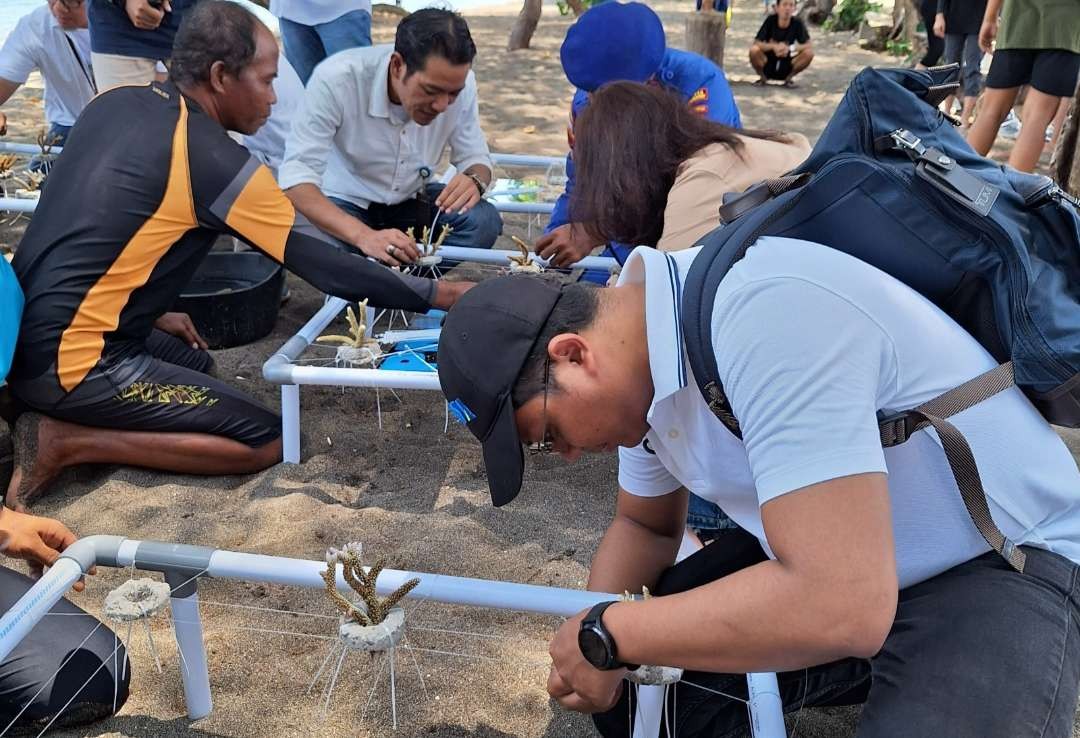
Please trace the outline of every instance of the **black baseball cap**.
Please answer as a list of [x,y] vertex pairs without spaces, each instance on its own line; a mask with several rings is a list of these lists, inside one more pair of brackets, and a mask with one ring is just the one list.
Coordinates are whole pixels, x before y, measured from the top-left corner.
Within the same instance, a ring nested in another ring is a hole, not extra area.
[[441,332],[437,361],[440,383],[451,412],[481,441],[492,501],[495,506],[505,505],[516,497],[521,487],[524,464],[524,452],[515,421],[511,395],[519,374],[562,293],[562,283],[540,277],[513,275],[483,281],[464,294],[448,313]]

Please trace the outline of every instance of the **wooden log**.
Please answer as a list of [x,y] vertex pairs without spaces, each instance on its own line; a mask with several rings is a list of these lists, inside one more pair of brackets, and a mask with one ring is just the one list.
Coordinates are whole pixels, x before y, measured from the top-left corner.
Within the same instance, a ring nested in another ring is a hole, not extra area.
[[1080,196],[1080,85],[1078,87],[1066,117],[1054,151],[1051,166],[1053,179],[1065,190],[1075,196]]
[[724,51],[726,36],[726,21],[725,14],[716,12],[710,8],[704,6],[710,0],[705,0],[702,11],[689,13],[685,20],[686,49],[711,59],[722,68],[724,64]]
[[541,17],[542,5],[542,0],[524,0],[523,6],[512,28],[507,50],[512,51],[529,48],[529,44]]

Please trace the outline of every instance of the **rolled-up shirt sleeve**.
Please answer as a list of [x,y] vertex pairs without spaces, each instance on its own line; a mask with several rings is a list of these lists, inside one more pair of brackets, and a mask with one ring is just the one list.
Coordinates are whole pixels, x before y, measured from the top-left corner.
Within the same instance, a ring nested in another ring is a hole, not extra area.
[[459,105],[458,120],[452,131],[449,139],[451,163],[460,173],[475,165],[482,165],[493,171],[494,167],[486,140],[480,125],[476,81],[471,71],[464,89],[455,104]]
[[25,18],[19,21],[14,29],[0,49],[0,77],[13,83],[22,84],[26,83],[30,74],[38,65],[32,45],[29,41],[33,31]]
[[334,138],[343,121],[344,115],[340,95],[335,95],[329,80],[316,68],[305,91],[302,105],[295,114],[291,131],[286,141],[284,159],[278,173],[278,179],[282,190],[301,184],[309,183],[321,188],[327,160],[334,143]]

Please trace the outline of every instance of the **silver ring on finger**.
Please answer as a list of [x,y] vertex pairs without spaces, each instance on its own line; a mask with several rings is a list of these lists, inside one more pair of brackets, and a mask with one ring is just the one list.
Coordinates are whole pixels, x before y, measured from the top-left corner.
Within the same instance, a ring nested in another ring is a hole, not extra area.
[[391,256],[393,256],[396,251],[397,250],[395,245],[391,244],[389,244],[386,248],[386,253]]

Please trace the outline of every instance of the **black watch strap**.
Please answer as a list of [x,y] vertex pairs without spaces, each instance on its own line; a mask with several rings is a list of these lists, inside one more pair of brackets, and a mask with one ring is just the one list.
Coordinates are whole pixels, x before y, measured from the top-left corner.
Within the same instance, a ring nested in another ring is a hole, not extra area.
[[[619,661],[617,647],[613,638],[610,633],[603,624],[602,617],[607,608],[617,601],[604,601],[593,606],[582,621],[580,627],[581,631],[589,630],[604,643],[608,656],[605,663],[595,663],[583,653],[592,665],[601,670],[612,670],[620,668],[625,668],[629,670],[635,670],[640,667],[635,664],[624,663]],[[579,633],[579,646],[582,641]]]

